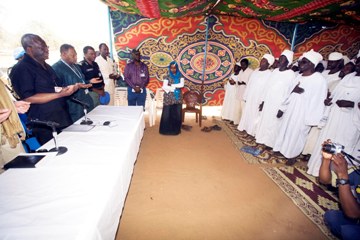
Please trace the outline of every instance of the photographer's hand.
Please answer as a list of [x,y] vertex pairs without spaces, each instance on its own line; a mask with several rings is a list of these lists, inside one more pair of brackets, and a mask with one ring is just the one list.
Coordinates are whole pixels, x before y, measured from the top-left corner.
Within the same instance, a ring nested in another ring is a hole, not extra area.
[[348,165],[346,160],[344,156],[340,153],[333,155],[332,159],[333,163],[333,167],[334,171],[340,180],[341,179],[347,179],[349,178],[348,173]]
[[[321,152],[322,154],[322,160],[321,165],[319,171],[319,181],[324,184],[331,184],[331,177],[332,179],[330,167],[331,160],[333,156],[331,153],[328,153],[322,150]],[[331,140],[327,139],[329,140],[324,141],[322,145],[322,146],[321,150],[325,144],[331,144]]]

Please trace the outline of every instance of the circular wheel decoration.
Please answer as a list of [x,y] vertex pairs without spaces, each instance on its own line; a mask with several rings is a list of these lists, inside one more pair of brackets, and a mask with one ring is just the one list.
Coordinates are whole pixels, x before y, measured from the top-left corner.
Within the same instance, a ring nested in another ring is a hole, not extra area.
[[[206,63],[204,83],[209,84],[220,81],[231,73],[232,69],[232,62],[234,62],[234,58],[232,52],[225,46],[217,42],[209,41],[207,48],[207,59]],[[186,78],[195,83],[201,83],[202,81],[203,68],[205,52],[205,41],[201,41],[190,45],[183,49],[180,53],[178,59],[179,64],[179,68],[181,72]]]
[[167,53],[163,52],[156,52],[150,56],[150,59],[151,63],[152,63],[159,67],[168,67],[171,61],[173,61],[172,57]]

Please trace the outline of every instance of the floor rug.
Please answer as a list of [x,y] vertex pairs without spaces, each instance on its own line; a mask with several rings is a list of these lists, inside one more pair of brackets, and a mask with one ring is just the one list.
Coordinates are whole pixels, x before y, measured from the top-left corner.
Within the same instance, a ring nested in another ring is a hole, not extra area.
[[333,236],[324,223],[323,216],[326,210],[333,209],[339,209],[338,198],[332,191],[328,191],[317,183],[314,177],[307,175],[303,168],[284,166],[282,167],[262,167],[263,171],[267,174],[294,203],[310,220],[316,224],[325,235],[330,239],[338,239]]
[[[229,121],[219,120],[217,118],[216,123],[226,132],[228,136],[236,147],[240,152],[243,157],[248,163],[255,164],[259,163],[268,164],[285,164],[287,160],[283,155],[278,152],[274,152],[270,149],[266,148],[266,145],[256,143],[255,138],[244,131],[240,131],[237,129],[237,125],[231,124]],[[295,166],[306,166],[305,156],[301,155],[296,158],[297,159]]]

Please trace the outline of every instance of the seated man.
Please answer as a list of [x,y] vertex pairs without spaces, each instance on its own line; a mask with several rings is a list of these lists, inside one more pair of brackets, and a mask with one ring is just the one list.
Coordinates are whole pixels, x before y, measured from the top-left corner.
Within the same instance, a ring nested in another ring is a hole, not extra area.
[[[342,239],[359,239],[360,233],[360,173],[358,167],[352,166],[349,168],[344,156],[340,153],[335,154],[331,154],[322,150],[322,163],[320,168],[319,179],[321,183],[328,184],[332,183],[334,179],[332,172],[335,173],[336,179],[336,186],[338,187],[340,203],[342,210],[328,210],[324,216],[324,220],[334,235]],[[330,140],[323,143],[326,144],[331,144]]]

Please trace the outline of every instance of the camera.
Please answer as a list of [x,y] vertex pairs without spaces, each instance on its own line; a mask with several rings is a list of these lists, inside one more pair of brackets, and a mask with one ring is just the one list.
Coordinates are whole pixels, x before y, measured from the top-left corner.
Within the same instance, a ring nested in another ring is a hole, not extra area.
[[341,153],[343,149],[344,151],[344,146],[340,144],[336,143],[331,143],[327,144],[324,144],[322,148],[323,151],[330,154],[334,154]]

